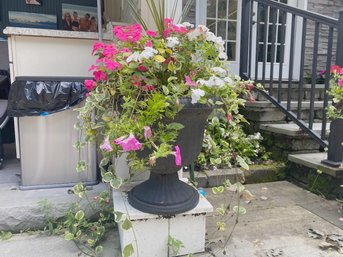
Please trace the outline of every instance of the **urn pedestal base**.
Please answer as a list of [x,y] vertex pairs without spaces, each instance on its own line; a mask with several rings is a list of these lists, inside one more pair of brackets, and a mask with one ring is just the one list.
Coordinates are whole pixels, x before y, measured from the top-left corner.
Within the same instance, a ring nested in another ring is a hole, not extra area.
[[131,206],[128,201],[127,192],[134,186],[132,185],[122,191],[113,191],[113,197],[114,209],[128,215],[132,223],[133,229],[125,230],[121,229],[120,223],[118,226],[121,246],[122,250],[127,244],[132,244],[135,252],[131,257],[168,257],[168,237],[169,235],[176,239],[181,241],[184,245],[180,250],[179,255],[184,255],[192,253],[203,252],[205,247],[206,216],[210,215],[213,211],[213,207],[203,196],[199,195],[199,201],[196,207],[189,211],[171,216],[156,215],[142,212]]

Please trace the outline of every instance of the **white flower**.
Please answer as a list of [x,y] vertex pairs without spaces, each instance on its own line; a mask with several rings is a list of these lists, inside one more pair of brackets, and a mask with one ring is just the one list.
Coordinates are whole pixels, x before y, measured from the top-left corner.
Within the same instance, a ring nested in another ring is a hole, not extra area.
[[128,57],[126,61],[128,62],[126,63],[128,63],[132,61],[134,61],[139,62],[141,57],[140,58],[140,53],[136,51]]
[[225,76],[224,81],[229,84],[233,84],[234,82],[230,77],[226,77]]
[[166,38],[167,40],[167,47],[172,48],[173,48],[180,43],[177,37],[170,37]]
[[205,91],[204,91],[200,89],[192,89],[191,102],[193,104],[197,103],[200,99],[201,97],[205,95]]
[[207,33],[209,30],[206,26],[202,25],[198,25],[198,27],[192,31],[191,30],[188,34],[187,32],[187,36],[189,40],[193,40],[195,39],[200,35]]
[[205,25],[198,25],[197,30],[200,30],[200,32],[205,33],[209,31],[209,27],[208,29]]
[[197,79],[197,83],[203,85],[207,85],[207,81],[203,79],[199,79],[198,81]]
[[227,54],[224,52],[220,52],[218,56],[219,59],[226,60],[227,58]]
[[225,82],[221,79],[215,76],[211,76],[209,80],[208,80],[206,85],[209,87],[220,87],[224,86]]
[[155,49],[151,47],[145,47],[145,48],[140,55],[140,60],[144,58],[147,59],[151,58],[152,57],[159,52]]
[[217,74],[221,76],[225,76],[227,73],[228,72],[224,69],[220,67],[214,67],[210,69],[212,70],[210,71],[212,71]]
[[194,24],[192,24],[188,22],[184,22],[180,25],[183,25],[185,27],[194,28]]

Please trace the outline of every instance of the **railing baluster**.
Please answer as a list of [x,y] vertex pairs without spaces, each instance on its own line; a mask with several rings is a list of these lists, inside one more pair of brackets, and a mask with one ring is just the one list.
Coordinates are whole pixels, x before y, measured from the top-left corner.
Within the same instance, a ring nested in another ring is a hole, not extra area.
[[301,114],[303,95],[304,75],[305,52],[306,42],[307,23],[307,19],[305,18],[303,18],[302,34],[301,49],[301,53],[300,72],[299,84],[298,93],[298,98],[297,117],[299,119],[301,119]]
[[[262,75],[262,79],[263,85],[265,85],[266,71],[267,54],[268,38],[268,11],[269,7],[267,5],[263,5],[264,11],[264,32],[263,49],[263,62]],[[271,88],[269,88],[269,93],[271,93]]]
[[258,79],[259,61],[259,49],[260,49],[259,45],[260,27],[261,10],[261,6],[262,7],[260,3],[258,3],[257,8],[257,20],[256,25],[257,23],[256,32],[256,43],[255,66],[255,81],[259,80]]
[[315,25],[314,43],[313,52],[312,74],[311,79],[311,85],[310,104],[310,108],[309,127],[311,129],[313,129],[314,111],[315,92],[316,82],[317,67],[318,57],[319,37],[320,22],[316,22]]
[[[280,51],[279,70],[279,75],[278,94],[278,98],[277,96],[278,102],[281,102],[281,91],[283,76],[283,66],[285,54],[285,38],[287,14],[285,11],[282,11],[281,29],[280,47]],[[278,15],[281,15],[281,11],[280,9],[280,14]]]
[[252,70],[252,47],[253,43],[252,36],[253,27],[254,23],[253,18],[253,5],[254,1],[250,1],[250,10],[251,14],[250,15],[249,32],[249,39],[250,43],[249,47],[249,51],[248,66],[249,66],[248,73],[249,78],[251,78]]
[[270,70],[270,86],[271,90],[273,88],[274,80],[274,65],[275,51],[275,47],[276,41],[275,43],[276,37],[276,23],[277,9],[272,8],[270,9],[271,15],[272,30],[271,37],[271,51]]
[[291,111],[291,92],[293,76],[294,57],[294,53],[295,37],[296,14],[292,14],[291,34],[290,42],[290,63],[289,67],[288,86],[287,105],[287,110]]
[[325,88],[323,106],[323,112],[321,136],[322,140],[326,138],[326,124],[327,120],[326,113],[326,109],[328,105],[328,96],[327,91],[329,90],[330,82],[330,69],[332,58],[333,38],[333,27],[330,27],[329,30],[328,42],[327,59],[326,63],[325,80]]

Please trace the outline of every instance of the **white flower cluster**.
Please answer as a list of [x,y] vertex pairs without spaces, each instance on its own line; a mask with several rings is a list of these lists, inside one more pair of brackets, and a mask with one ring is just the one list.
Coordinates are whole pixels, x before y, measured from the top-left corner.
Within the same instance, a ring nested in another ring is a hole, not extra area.
[[200,79],[196,82],[202,85],[204,85],[211,88],[212,87],[218,87],[220,88],[224,86],[225,82],[225,81],[220,78],[219,78],[216,76],[211,76],[208,80]]
[[143,60],[141,59],[149,59],[158,53],[159,52],[155,49],[151,47],[145,47],[143,51],[140,53],[136,51],[127,58],[126,62],[128,63],[132,61],[139,62]]
[[191,92],[192,90],[191,99],[191,103],[193,104],[197,103],[200,99],[201,97],[205,95],[205,91],[201,89],[192,89]]
[[167,42],[166,46],[169,48],[173,48],[180,43],[177,37],[170,37],[166,38]]

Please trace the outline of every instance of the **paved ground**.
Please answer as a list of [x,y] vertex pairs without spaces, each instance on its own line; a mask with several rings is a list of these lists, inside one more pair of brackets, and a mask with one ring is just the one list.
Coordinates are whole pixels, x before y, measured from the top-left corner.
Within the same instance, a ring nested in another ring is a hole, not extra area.
[[[334,201],[327,201],[286,181],[261,184],[247,185],[247,188],[258,198],[248,203],[242,203],[247,209],[247,213],[241,217],[231,238],[226,246],[222,248],[226,237],[233,225],[233,219],[228,216],[228,230],[224,233],[218,232],[216,228],[217,216],[209,217],[207,227],[207,253],[194,254],[197,257],[222,257],[226,256],[235,257],[306,257],[343,256],[335,250],[323,250],[318,247],[323,243],[323,239],[312,239],[307,234],[310,228],[326,234],[333,234],[343,235],[343,222],[339,220],[340,216],[338,203]],[[82,256],[72,242],[67,242],[61,237],[54,236],[30,235],[26,233],[14,236],[9,240],[0,242],[0,257],[72,257]],[[120,257],[117,231],[113,229],[108,235],[104,247],[103,257]],[[223,196],[213,195],[210,188],[207,192],[207,196],[211,203],[216,207],[224,201]],[[225,196],[226,202],[230,197],[230,192],[226,192]]]

